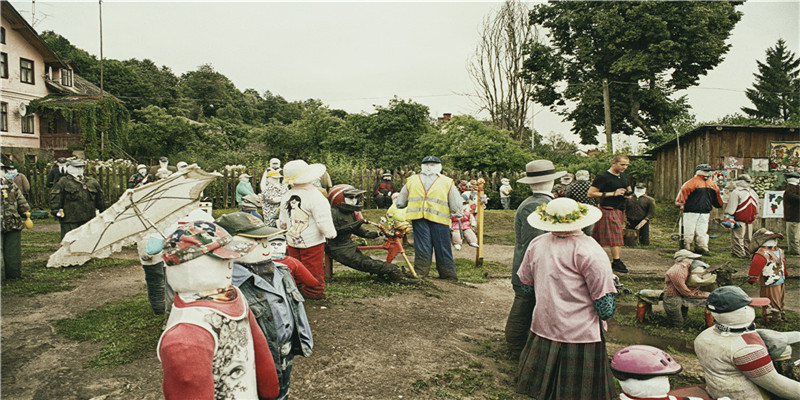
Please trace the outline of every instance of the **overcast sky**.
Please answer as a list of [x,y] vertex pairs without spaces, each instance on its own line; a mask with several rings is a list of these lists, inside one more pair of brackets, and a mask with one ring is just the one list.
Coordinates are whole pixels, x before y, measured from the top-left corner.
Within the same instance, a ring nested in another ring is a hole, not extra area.
[[[103,51],[105,57],[114,59],[149,58],[159,65],[167,65],[177,76],[207,63],[232,80],[239,90],[254,88],[260,93],[269,90],[290,100],[320,99],[331,107],[354,113],[374,110],[373,105],[386,105],[394,95],[428,105],[433,118],[444,113],[477,115],[477,108],[466,93],[472,93],[474,88],[465,68],[477,42],[481,21],[501,5],[497,2],[291,2],[145,2],[105,0],[103,4]],[[700,80],[699,86],[686,91],[698,121],[707,121],[740,111],[740,107],[749,105],[743,90],[752,86],[757,60],[763,60],[766,49],[782,37],[793,52],[798,53],[800,33],[800,1],[771,2],[751,0],[737,8],[744,13],[729,40],[732,46],[724,61]],[[37,31],[53,30],[88,52],[100,55],[98,1],[84,2],[66,1],[50,2],[37,1],[34,26]],[[537,106],[534,127],[543,134],[569,133],[570,125],[560,122],[560,118]],[[31,20],[32,1],[11,1],[22,15]]]

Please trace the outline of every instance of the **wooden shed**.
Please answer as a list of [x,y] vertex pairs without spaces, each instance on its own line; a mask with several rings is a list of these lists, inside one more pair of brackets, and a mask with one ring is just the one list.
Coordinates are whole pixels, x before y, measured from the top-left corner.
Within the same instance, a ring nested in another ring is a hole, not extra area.
[[[800,127],[754,126],[724,125],[703,125],[647,152],[655,161],[652,186],[649,190],[655,197],[673,199],[684,182],[693,176],[695,165],[706,163],[717,169],[723,169],[723,162],[728,157],[735,157],[743,159],[745,171],[751,169],[753,159],[767,159],[769,155],[771,141],[800,141]],[[679,177],[677,142],[680,141],[680,150],[682,162],[682,175]]]

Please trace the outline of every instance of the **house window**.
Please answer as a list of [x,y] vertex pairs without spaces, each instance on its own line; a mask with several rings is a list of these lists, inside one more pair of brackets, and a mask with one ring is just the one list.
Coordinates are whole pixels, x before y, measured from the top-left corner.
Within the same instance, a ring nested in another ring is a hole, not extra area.
[[23,116],[21,120],[22,124],[21,132],[24,133],[33,134],[34,132],[34,114],[29,114],[31,115]]
[[34,61],[28,59],[20,58],[20,81],[24,83],[35,84],[34,77]]
[[73,84],[73,79],[72,70],[62,68],[60,73],[61,77],[61,84],[65,86],[72,86]]
[[0,52],[0,78],[8,78],[8,58],[7,53],[3,52]]
[[7,132],[8,130],[8,103],[4,102],[0,102],[0,131]]
[[6,32],[5,28],[1,27],[0,28],[0,42],[1,44],[5,44],[6,42]]

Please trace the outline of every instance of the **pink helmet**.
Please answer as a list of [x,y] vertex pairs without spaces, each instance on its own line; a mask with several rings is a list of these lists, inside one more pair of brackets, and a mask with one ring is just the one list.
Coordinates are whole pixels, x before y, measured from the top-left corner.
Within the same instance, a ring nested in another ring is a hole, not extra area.
[[639,379],[648,379],[656,376],[673,375],[680,372],[682,368],[669,354],[653,346],[641,345],[632,345],[622,349],[615,354],[611,363],[611,368],[615,376],[621,380],[632,378]]

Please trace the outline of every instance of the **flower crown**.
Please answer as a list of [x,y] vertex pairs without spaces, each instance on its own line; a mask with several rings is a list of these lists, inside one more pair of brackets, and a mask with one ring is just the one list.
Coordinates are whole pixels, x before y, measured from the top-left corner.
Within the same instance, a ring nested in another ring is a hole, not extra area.
[[547,206],[547,203],[542,203],[535,211],[543,221],[560,224],[569,224],[578,220],[587,215],[589,210],[584,204],[578,203],[578,208],[565,215],[548,214],[546,210]]

